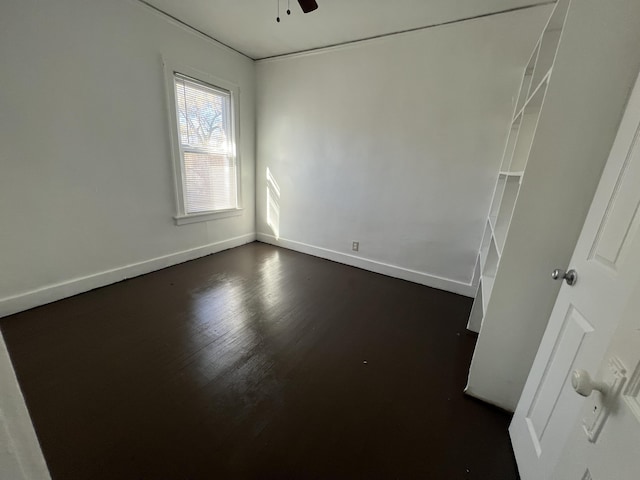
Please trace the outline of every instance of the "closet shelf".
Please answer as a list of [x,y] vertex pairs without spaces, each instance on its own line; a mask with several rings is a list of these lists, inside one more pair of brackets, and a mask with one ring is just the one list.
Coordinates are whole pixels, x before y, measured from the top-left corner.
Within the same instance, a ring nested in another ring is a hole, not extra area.
[[480,270],[481,272],[485,269],[487,257],[488,255],[488,247],[485,251],[484,248],[480,253]]
[[[540,292],[524,292],[518,278],[522,271],[535,270],[540,266],[537,258],[566,248],[549,236],[532,234],[527,227],[528,221],[538,222],[542,214],[557,219],[569,214],[566,201],[557,205],[546,195],[543,187],[550,178],[559,184],[558,175],[562,176],[567,171],[566,162],[557,162],[556,154],[566,149],[579,151],[577,132],[571,131],[565,140],[554,128],[565,119],[574,121],[582,114],[576,110],[551,108],[551,95],[555,101],[564,94],[571,94],[577,80],[594,86],[601,78],[583,77],[569,65],[555,64],[559,46],[565,35],[563,28],[571,0],[557,0],[549,11],[549,19],[537,42],[521,75],[517,97],[512,105],[512,115],[505,123],[504,149],[498,166],[494,171],[495,186],[486,219],[479,265],[475,265],[474,276],[480,267],[480,283],[469,318],[470,329],[479,333],[468,381],[468,392],[473,396],[513,407],[529,370],[520,361],[521,356],[531,361],[536,341],[532,325],[538,329],[539,316],[537,302]],[[574,167],[582,158],[565,158]],[[505,355],[510,363],[518,366],[503,368]],[[598,51],[598,59],[606,58],[610,52]],[[545,176],[530,176],[529,167]],[[587,110],[593,114],[598,108],[589,108],[589,101],[585,100]],[[518,384],[513,384],[514,370],[517,374]],[[580,59],[581,64],[588,65],[588,59]],[[555,205],[546,211],[541,206]],[[519,349],[509,349],[514,343]],[[591,117],[580,120],[590,122]],[[578,26],[576,32],[583,34]]]
[[552,72],[552,68],[549,69],[538,84],[529,95],[523,106],[516,114],[512,123],[512,125],[516,125],[518,120],[527,110],[531,110],[533,108],[539,108],[541,104],[542,98],[541,96],[537,96],[537,94],[546,84]]
[[509,225],[498,225],[498,219],[495,215],[491,217],[489,217],[490,221],[492,236],[495,246],[498,259],[502,256],[502,247],[504,243],[504,240],[501,241],[500,238],[504,232],[504,236],[506,236],[506,229]]
[[492,291],[495,279],[494,277],[487,276],[483,276],[481,284],[482,286],[482,293],[483,313],[485,313],[487,309],[488,302],[491,295],[491,291]]
[[504,252],[507,239],[512,242],[509,232],[513,216],[523,214],[523,209],[516,209],[528,162],[536,136],[545,98],[549,84],[561,35],[561,31],[570,0],[558,0],[547,25],[535,46],[523,71],[517,99],[513,106],[514,112],[503,151],[493,194],[475,268],[479,271],[479,286],[469,321],[470,328],[474,331],[481,331],[490,297],[497,294],[502,302],[511,286],[499,281],[499,289],[494,292],[494,281],[500,273],[503,262],[513,262],[513,249],[509,245],[508,252]]
[[511,127],[512,130],[517,130],[517,129],[519,126],[522,119],[522,109],[520,109],[513,119]]
[[499,174],[500,176],[511,177],[522,177],[524,173],[524,171],[500,171]]
[[489,222],[491,227],[491,231],[494,238],[495,238],[495,228],[497,219],[497,215],[494,215],[489,217]]

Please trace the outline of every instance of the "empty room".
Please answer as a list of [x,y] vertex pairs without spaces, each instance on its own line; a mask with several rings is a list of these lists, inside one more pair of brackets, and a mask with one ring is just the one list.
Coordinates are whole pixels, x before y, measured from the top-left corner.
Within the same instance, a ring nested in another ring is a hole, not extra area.
[[640,469],[640,155],[640,3],[636,0],[241,0],[0,0],[0,480],[132,480],[405,478],[515,480],[637,480]]

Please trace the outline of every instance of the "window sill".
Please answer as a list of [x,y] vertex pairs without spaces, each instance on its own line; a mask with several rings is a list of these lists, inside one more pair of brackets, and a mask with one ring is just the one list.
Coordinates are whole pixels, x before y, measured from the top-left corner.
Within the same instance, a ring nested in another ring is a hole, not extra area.
[[189,224],[227,218],[242,215],[243,211],[242,208],[225,210],[213,212],[208,212],[193,214],[173,216],[176,226]]

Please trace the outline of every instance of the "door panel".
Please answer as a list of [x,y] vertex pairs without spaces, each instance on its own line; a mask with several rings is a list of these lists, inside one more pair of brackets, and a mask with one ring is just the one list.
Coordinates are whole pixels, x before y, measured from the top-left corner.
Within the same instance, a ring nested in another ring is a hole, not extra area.
[[637,187],[640,183],[640,163],[633,157],[640,154],[638,144],[640,129],[637,129],[628,155],[622,168],[614,189],[614,193],[607,207],[590,254],[589,259],[599,263],[613,272],[617,272],[620,266],[625,260],[625,253],[629,246],[630,241],[635,237],[640,219],[639,213],[640,201],[640,191]]
[[592,325],[571,305],[565,317],[561,332],[557,339],[546,367],[544,375],[532,402],[527,417],[530,431],[537,451],[541,450],[540,444],[554,408],[559,401],[563,386],[566,382],[568,374],[571,370],[579,350],[586,336],[594,330]]

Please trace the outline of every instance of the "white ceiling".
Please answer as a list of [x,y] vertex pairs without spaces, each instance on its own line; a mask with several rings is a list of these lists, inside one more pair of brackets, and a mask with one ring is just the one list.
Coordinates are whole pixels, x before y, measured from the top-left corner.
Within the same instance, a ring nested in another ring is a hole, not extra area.
[[[280,23],[276,22],[277,0],[140,0],[183,22],[254,59],[258,59],[312,49],[391,33],[491,14],[534,5],[547,4],[550,0],[316,0],[320,8],[308,14],[303,14],[296,0],[280,0]],[[287,1],[290,1],[291,15],[286,15]]]

